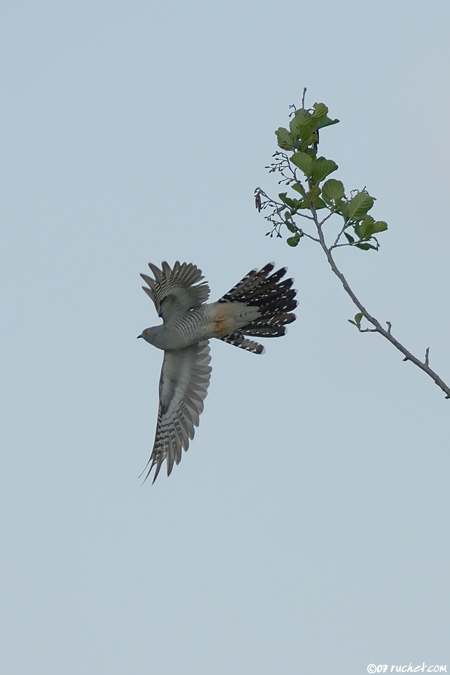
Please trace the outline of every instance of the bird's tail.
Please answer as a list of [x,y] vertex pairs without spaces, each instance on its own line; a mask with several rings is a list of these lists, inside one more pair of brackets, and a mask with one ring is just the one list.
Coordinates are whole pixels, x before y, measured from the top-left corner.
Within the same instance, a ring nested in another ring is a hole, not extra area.
[[252,270],[217,302],[238,302],[259,308],[260,312],[258,317],[230,335],[221,338],[226,342],[255,353],[260,353],[264,352],[264,347],[255,341],[249,340],[244,336],[259,337],[274,337],[283,336],[286,332],[286,324],[292,323],[296,317],[291,311],[297,306],[296,290],[292,289],[293,279],[280,280],[286,273],[286,268],[282,268],[271,274],[274,264],[270,263],[260,270]]

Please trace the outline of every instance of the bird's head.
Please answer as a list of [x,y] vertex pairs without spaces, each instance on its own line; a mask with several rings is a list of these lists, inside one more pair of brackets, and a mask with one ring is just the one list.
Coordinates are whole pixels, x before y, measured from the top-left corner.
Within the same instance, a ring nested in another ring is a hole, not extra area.
[[145,328],[141,334],[136,337],[139,338],[137,339],[142,338],[151,344],[153,344],[159,327],[153,327],[149,328]]

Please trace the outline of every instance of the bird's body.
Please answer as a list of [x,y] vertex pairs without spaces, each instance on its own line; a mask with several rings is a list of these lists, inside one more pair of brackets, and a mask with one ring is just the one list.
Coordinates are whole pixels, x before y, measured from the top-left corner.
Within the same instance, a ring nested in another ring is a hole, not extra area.
[[154,346],[165,351],[182,349],[198,342],[214,337],[221,338],[229,335],[245,326],[250,322],[258,318],[259,312],[258,308],[252,306],[248,307],[240,303],[233,302],[223,303],[216,302],[214,303],[206,304],[181,316],[170,325],[162,325],[147,329],[147,333],[143,337]]
[[286,334],[285,325],[295,320],[295,315],[290,312],[297,305],[291,279],[280,281],[287,271],[283,268],[272,274],[273,264],[268,264],[259,271],[253,270],[217,302],[206,304],[209,294],[209,289],[196,265],[176,262],[172,269],[163,261],[161,270],[149,262],[154,278],[141,274],[148,286],[143,289],[153,301],[164,324],[146,329],[138,336],[165,352],[159,387],[160,399],[157,428],[154,447],[150,457],[148,475],[156,465],[155,480],[163,462],[167,459],[167,474],[171,473],[174,462],[178,464],[181,459],[182,449],[187,450],[194,434],[208,389],[211,371],[208,340],[214,337],[254,353],[262,354],[265,348],[257,342],[249,340],[247,336],[276,337]]

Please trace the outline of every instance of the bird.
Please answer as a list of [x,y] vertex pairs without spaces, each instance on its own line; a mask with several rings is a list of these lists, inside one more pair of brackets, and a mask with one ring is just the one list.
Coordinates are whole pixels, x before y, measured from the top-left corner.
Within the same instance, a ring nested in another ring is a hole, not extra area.
[[147,285],[142,287],[153,302],[156,310],[163,323],[146,329],[138,336],[164,352],[163,362],[159,384],[159,407],[154,445],[148,462],[143,472],[145,482],[155,467],[154,483],[165,460],[169,477],[174,466],[181,461],[182,450],[187,451],[203,410],[211,375],[209,339],[215,338],[255,354],[262,354],[265,350],[264,346],[248,337],[267,338],[283,336],[286,332],[286,326],[297,318],[291,311],[297,306],[296,290],[292,289],[293,278],[282,280],[288,270],[283,267],[273,273],[274,263],[269,263],[259,270],[254,268],[216,302],[206,304],[211,291],[201,271],[195,264],[176,261],[172,268],[163,260],[161,267],[148,263],[153,276],[140,275]]

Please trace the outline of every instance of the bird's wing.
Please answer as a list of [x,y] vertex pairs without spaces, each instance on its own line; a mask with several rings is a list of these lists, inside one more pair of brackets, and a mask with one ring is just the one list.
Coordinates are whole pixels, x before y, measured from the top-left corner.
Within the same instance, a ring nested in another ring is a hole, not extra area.
[[154,279],[142,273],[141,276],[150,288],[143,286],[143,290],[147,293],[154,303],[159,316],[167,323],[173,322],[189,310],[201,306],[209,297],[209,288],[206,282],[198,283],[204,278],[200,269],[192,264],[175,262],[172,270],[165,260],[161,265],[161,269],[149,262],[149,266],[154,276]]
[[187,452],[189,441],[193,439],[195,431],[194,427],[199,425],[199,417],[202,411],[210,380],[211,367],[209,365],[211,359],[208,341],[203,341],[182,350],[165,351],[159,387],[160,396],[157,427],[154,445],[148,464],[147,479],[154,466],[156,468],[153,483],[161,468],[162,463],[167,459],[167,476],[171,473],[174,463],[178,464],[181,459],[183,449]]

